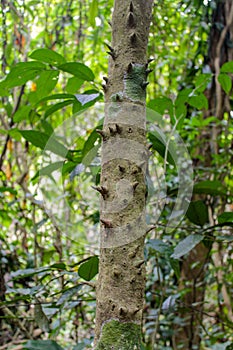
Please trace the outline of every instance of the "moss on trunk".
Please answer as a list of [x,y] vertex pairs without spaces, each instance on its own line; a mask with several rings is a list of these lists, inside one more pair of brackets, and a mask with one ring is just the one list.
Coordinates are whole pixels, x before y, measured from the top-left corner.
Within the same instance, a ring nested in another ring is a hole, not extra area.
[[140,325],[137,325],[133,323],[122,323],[116,320],[112,320],[103,325],[101,336],[98,343],[96,350],[140,350],[141,338],[141,329]]

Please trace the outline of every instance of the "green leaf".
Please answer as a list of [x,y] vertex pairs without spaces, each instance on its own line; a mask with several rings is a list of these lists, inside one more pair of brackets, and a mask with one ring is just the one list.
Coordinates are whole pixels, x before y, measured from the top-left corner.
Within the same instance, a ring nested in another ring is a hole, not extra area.
[[35,60],[36,60],[51,64],[51,65],[56,64],[54,65],[60,64],[58,65],[65,63],[66,61],[64,57],[56,52],[52,50],[44,48],[43,48],[33,51],[29,56],[29,57]]
[[171,246],[167,243],[163,242],[162,240],[156,239],[150,239],[147,244],[149,248],[150,248],[161,254],[171,254],[172,250]]
[[203,226],[205,224],[209,222],[208,213],[208,208],[204,203],[203,201],[199,200],[197,201],[195,201],[191,202],[187,211],[186,215],[191,222],[197,225]]
[[50,330],[50,325],[48,317],[46,315],[43,310],[42,306],[37,298],[36,301],[34,308],[34,314],[35,320],[40,329],[45,332],[49,332]]
[[232,81],[230,77],[226,74],[219,74],[218,77],[218,81],[220,84],[222,88],[225,92],[227,94],[231,91],[232,85]]
[[30,100],[30,101],[35,103],[36,102],[49,94],[55,87],[57,83],[59,76],[59,72],[54,70],[47,70],[41,72],[39,78],[35,81],[36,87],[36,91],[31,93]]
[[63,304],[64,303],[68,300],[69,300],[75,295],[77,296],[78,291],[84,286],[82,285],[77,285],[79,286],[72,287],[68,289],[67,289],[63,292],[62,293],[61,297],[59,299],[56,304],[57,306],[58,304],[58,306]]
[[37,172],[33,177],[31,180],[33,181],[40,176],[50,175],[55,171],[61,168],[64,164],[64,162],[62,161],[57,161],[59,162],[55,162],[43,168],[38,171]]
[[219,224],[229,223],[233,223],[233,212],[225,212],[223,213],[218,216],[218,220]]
[[200,194],[219,195],[223,195],[223,196],[227,195],[227,190],[222,184],[220,181],[212,181],[208,180],[206,181],[202,181],[194,185],[193,190],[194,193]]
[[[148,137],[150,141],[152,144],[154,150],[156,150],[164,159],[166,152],[166,142],[165,140],[160,133],[160,131],[156,130],[154,130],[148,134]],[[167,156],[167,160],[170,164],[175,165],[175,163],[170,151],[168,149]]]
[[178,260],[176,259],[169,258],[168,262],[171,267],[174,271],[177,278],[178,280],[180,277],[180,264]]
[[46,134],[39,131],[31,130],[21,130],[20,132],[23,137],[28,141],[35,146],[40,148],[43,149],[45,148],[49,138],[49,135]]
[[92,257],[80,265],[79,270],[78,268],[78,273],[80,277],[88,281],[89,281],[95,277],[95,276],[98,272],[99,262],[99,258],[96,256],[94,256]]
[[188,253],[199,243],[204,239],[204,236],[202,235],[197,234],[193,234],[189,236],[185,238],[185,239],[178,243],[179,244],[175,247],[174,252],[171,256],[172,258],[177,259]]
[[98,1],[96,0],[92,0],[91,5],[90,3],[89,14],[89,22],[90,24],[94,29],[95,25],[95,18],[97,17],[98,13]]
[[32,144],[37,147],[38,147],[43,150],[48,150],[52,152],[65,158],[68,153],[68,149],[54,138],[54,137],[42,132],[33,130],[21,130],[20,132],[23,137]]
[[36,103],[39,104],[40,104],[47,101],[51,100],[68,99],[72,99],[76,100],[75,96],[72,94],[67,94],[63,93],[61,94],[56,94],[42,98],[41,100]]
[[85,65],[81,63],[77,62],[69,62],[64,64],[63,64],[58,67],[61,70],[65,72],[67,72],[79,78],[80,79],[88,81],[93,81],[95,77],[91,69]]
[[23,349],[28,350],[64,350],[63,348],[54,341],[52,340],[29,340],[24,346],[23,344]]
[[200,92],[204,92],[206,89],[208,84],[211,83],[212,78],[212,74],[200,74],[197,78],[195,82],[195,86],[197,91]]
[[190,105],[198,109],[198,110],[203,109],[203,108],[208,109],[208,101],[206,97],[203,93],[199,93],[201,94],[191,96],[189,97],[188,102]]
[[5,80],[0,83],[0,86],[10,88],[17,86],[24,85],[27,81],[35,79],[39,74],[40,72],[46,68],[44,64],[40,62],[20,62],[15,65],[11,70],[7,76]]
[[27,120],[29,116],[30,110],[31,112],[31,107],[29,106],[23,106],[19,108],[16,112],[13,117],[13,121],[16,123],[21,121],[23,120]]
[[166,111],[170,116],[173,115],[173,104],[172,100],[166,97],[160,97],[149,101],[148,106],[148,107],[161,114],[162,116]]
[[220,71],[222,73],[233,73],[233,61],[229,61],[229,62],[224,63],[221,68]]
[[72,99],[61,102],[58,103],[53,105],[46,110],[44,117],[46,118],[52,114],[66,106],[73,104],[74,100],[70,100]]
[[80,79],[76,77],[72,77],[70,78],[69,78],[66,86],[66,90],[67,92],[72,94],[77,92],[80,88],[82,85],[84,81],[85,80]]

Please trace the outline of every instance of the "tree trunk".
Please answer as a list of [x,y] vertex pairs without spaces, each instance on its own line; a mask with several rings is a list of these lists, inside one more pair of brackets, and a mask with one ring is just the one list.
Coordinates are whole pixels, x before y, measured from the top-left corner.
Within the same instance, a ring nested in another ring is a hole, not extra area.
[[101,194],[100,213],[101,230],[100,235],[100,252],[99,275],[97,285],[97,297],[95,343],[95,349],[124,350],[140,349],[141,339],[141,328],[144,299],[145,270],[144,261],[144,240],[147,229],[145,218],[145,201],[146,191],[145,176],[149,154],[146,141],[146,122],[145,103],[147,80],[149,72],[146,55],[152,4],[153,0],[115,0],[112,24],[112,44],[109,48],[109,77],[105,79],[105,118],[103,130],[98,130],[103,139],[102,146],[102,161],[101,184],[95,189]]
[[[187,288],[189,290],[184,296],[183,300],[184,308],[180,309],[179,316],[185,321],[180,328],[175,330],[173,341],[174,349],[200,349],[200,345],[201,339],[200,335],[203,316],[203,310],[206,284],[205,281],[206,270],[208,266],[208,259],[210,248],[201,242],[194,248],[183,262],[181,272],[180,290]],[[204,118],[215,116],[219,119],[223,118],[224,113],[230,113],[231,108],[229,98],[222,89],[218,81],[218,77],[221,67],[224,63],[233,59],[233,50],[231,44],[233,41],[233,5],[232,0],[219,0],[212,16],[212,24],[209,39],[209,50],[207,59],[207,63],[210,71],[214,74],[211,86],[204,92],[209,101],[209,109],[202,114]],[[218,138],[221,132],[219,126],[214,125],[200,134],[199,141],[200,145],[196,153],[204,161],[198,160],[195,165],[197,167],[211,168],[214,156],[218,154]],[[210,224],[213,225],[213,210],[217,209],[212,206],[209,210],[210,216]],[[195,200],[199,199],[206,200],[206,198],[198,196],[199,198],[195,197]],[[206,178],[210,177],[211,174],[206,173]],[[216,254],[212,256],[215,258]]]

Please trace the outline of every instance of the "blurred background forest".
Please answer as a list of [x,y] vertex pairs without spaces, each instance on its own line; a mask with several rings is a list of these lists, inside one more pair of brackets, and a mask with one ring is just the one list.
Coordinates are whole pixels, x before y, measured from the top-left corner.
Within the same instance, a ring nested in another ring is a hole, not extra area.
[[[94,334],[95,300],[94,284],[98,269],[99,197],[91,187],[99,183],[101,138],[94,130],[101,127],[104,115],[102,82],[108,71],[107,43],[111,43],[111,18],[113,1],[91,0],[73,1],[47,0],[1,0],[0,37],[1,70],[0,95],[0,121],[0,349],[81,350],[91,348]],[[148,139],[151,144],[150,175],[147,217],[148,223],[157,227],[148,234],[145,250],[147,277],[143,323],[143,350],[172,349],[172,340],[178,336],[186,345],[188,337],[189,345],[180,349],[211,349],[216,350],[233,349],[233,220],[232,205],[233,183],[232,171],[233,109],[232,81],[233,69],[233,0],[155,0],[147,55],[152,59],[147,98],[148,108],[154,113],[148,113]],[[175,130],[182,138],[192,161],[194,185],[192,199],[186,214],[178,226],[167,228],[168,218],[176,201],[179,178],[171,150],[164,143],[154,127],[158,114],[166,120],[164,134]]]

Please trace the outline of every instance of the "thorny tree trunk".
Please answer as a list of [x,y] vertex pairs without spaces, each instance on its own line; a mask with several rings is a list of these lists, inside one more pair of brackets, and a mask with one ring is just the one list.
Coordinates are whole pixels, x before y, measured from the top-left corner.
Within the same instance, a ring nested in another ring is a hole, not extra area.
[[[183,301],[184,305],[184,309],[180,310],[179,316],[183,319],[185,318],[185,325],[175,331],[173,342],[174,349],[200,349],[202,317],[206,287],[205,278],[209,252],[210,248],[201,242],[192,250],[187,258],[182,264],[180,289],[187,288],[191,290],[185,294]],[[217,6],[212,15],[212,24],[209,41],[209,50],[207,60],[208,70],[214,74],[212,83],[205,93],[209,103],[209,110],[204,113],[204,118],[215,116],[219,119],[223,118],[224,113],[230,113],[231,109],[229,98],[222,89],[218,81],[221,66],[226,62],[233,60],[233,51],[232,47],[233,37],[233,4],[232,0],[221,0],[217,2]],[[213,127],[209,126],[200,136],[200,146],[197,151],[199,160],[195,163],[195,167],[210,168],[215,155],[219,154],[218,143],[218,137],[221,131],[219,127],[215,124]],[[231,304],[229,300],[229,296],[224,286],[222,276],[218,276],[219,282],[222,286],[222,294],[230,316],[232,316]],[[221,256],[216,242],[213,249],[217,252],[212,255],[216,268],[219,268],[221,264]],[[209,216],[210,224],[214,225],[213,215],[214,205],[209,205]],[[197,199],[207,199],[202,197]]]
[[112,44],[109,48],[109,77],[105,79],[105,119],[103,129],[99,131],[103,139],[102,148],[102,162],[101,185],[95,189],[101,193],[101,208],[100,212],[101,230],[101,241],[99,274],[97,286],[97,300],[95,342],[95,349],[124,350],[140,349],[141,339],[141,327],[144,298],[145,271],[144,260],[144,240],[147,228],[145,220],[145,196],[146,192],[145,177],[149,153],[147,149],[145,123],[146,125],[145,104],[147,77],[150,72],[146,56],[149,28],[153,0],[115,0],[112,24]]

